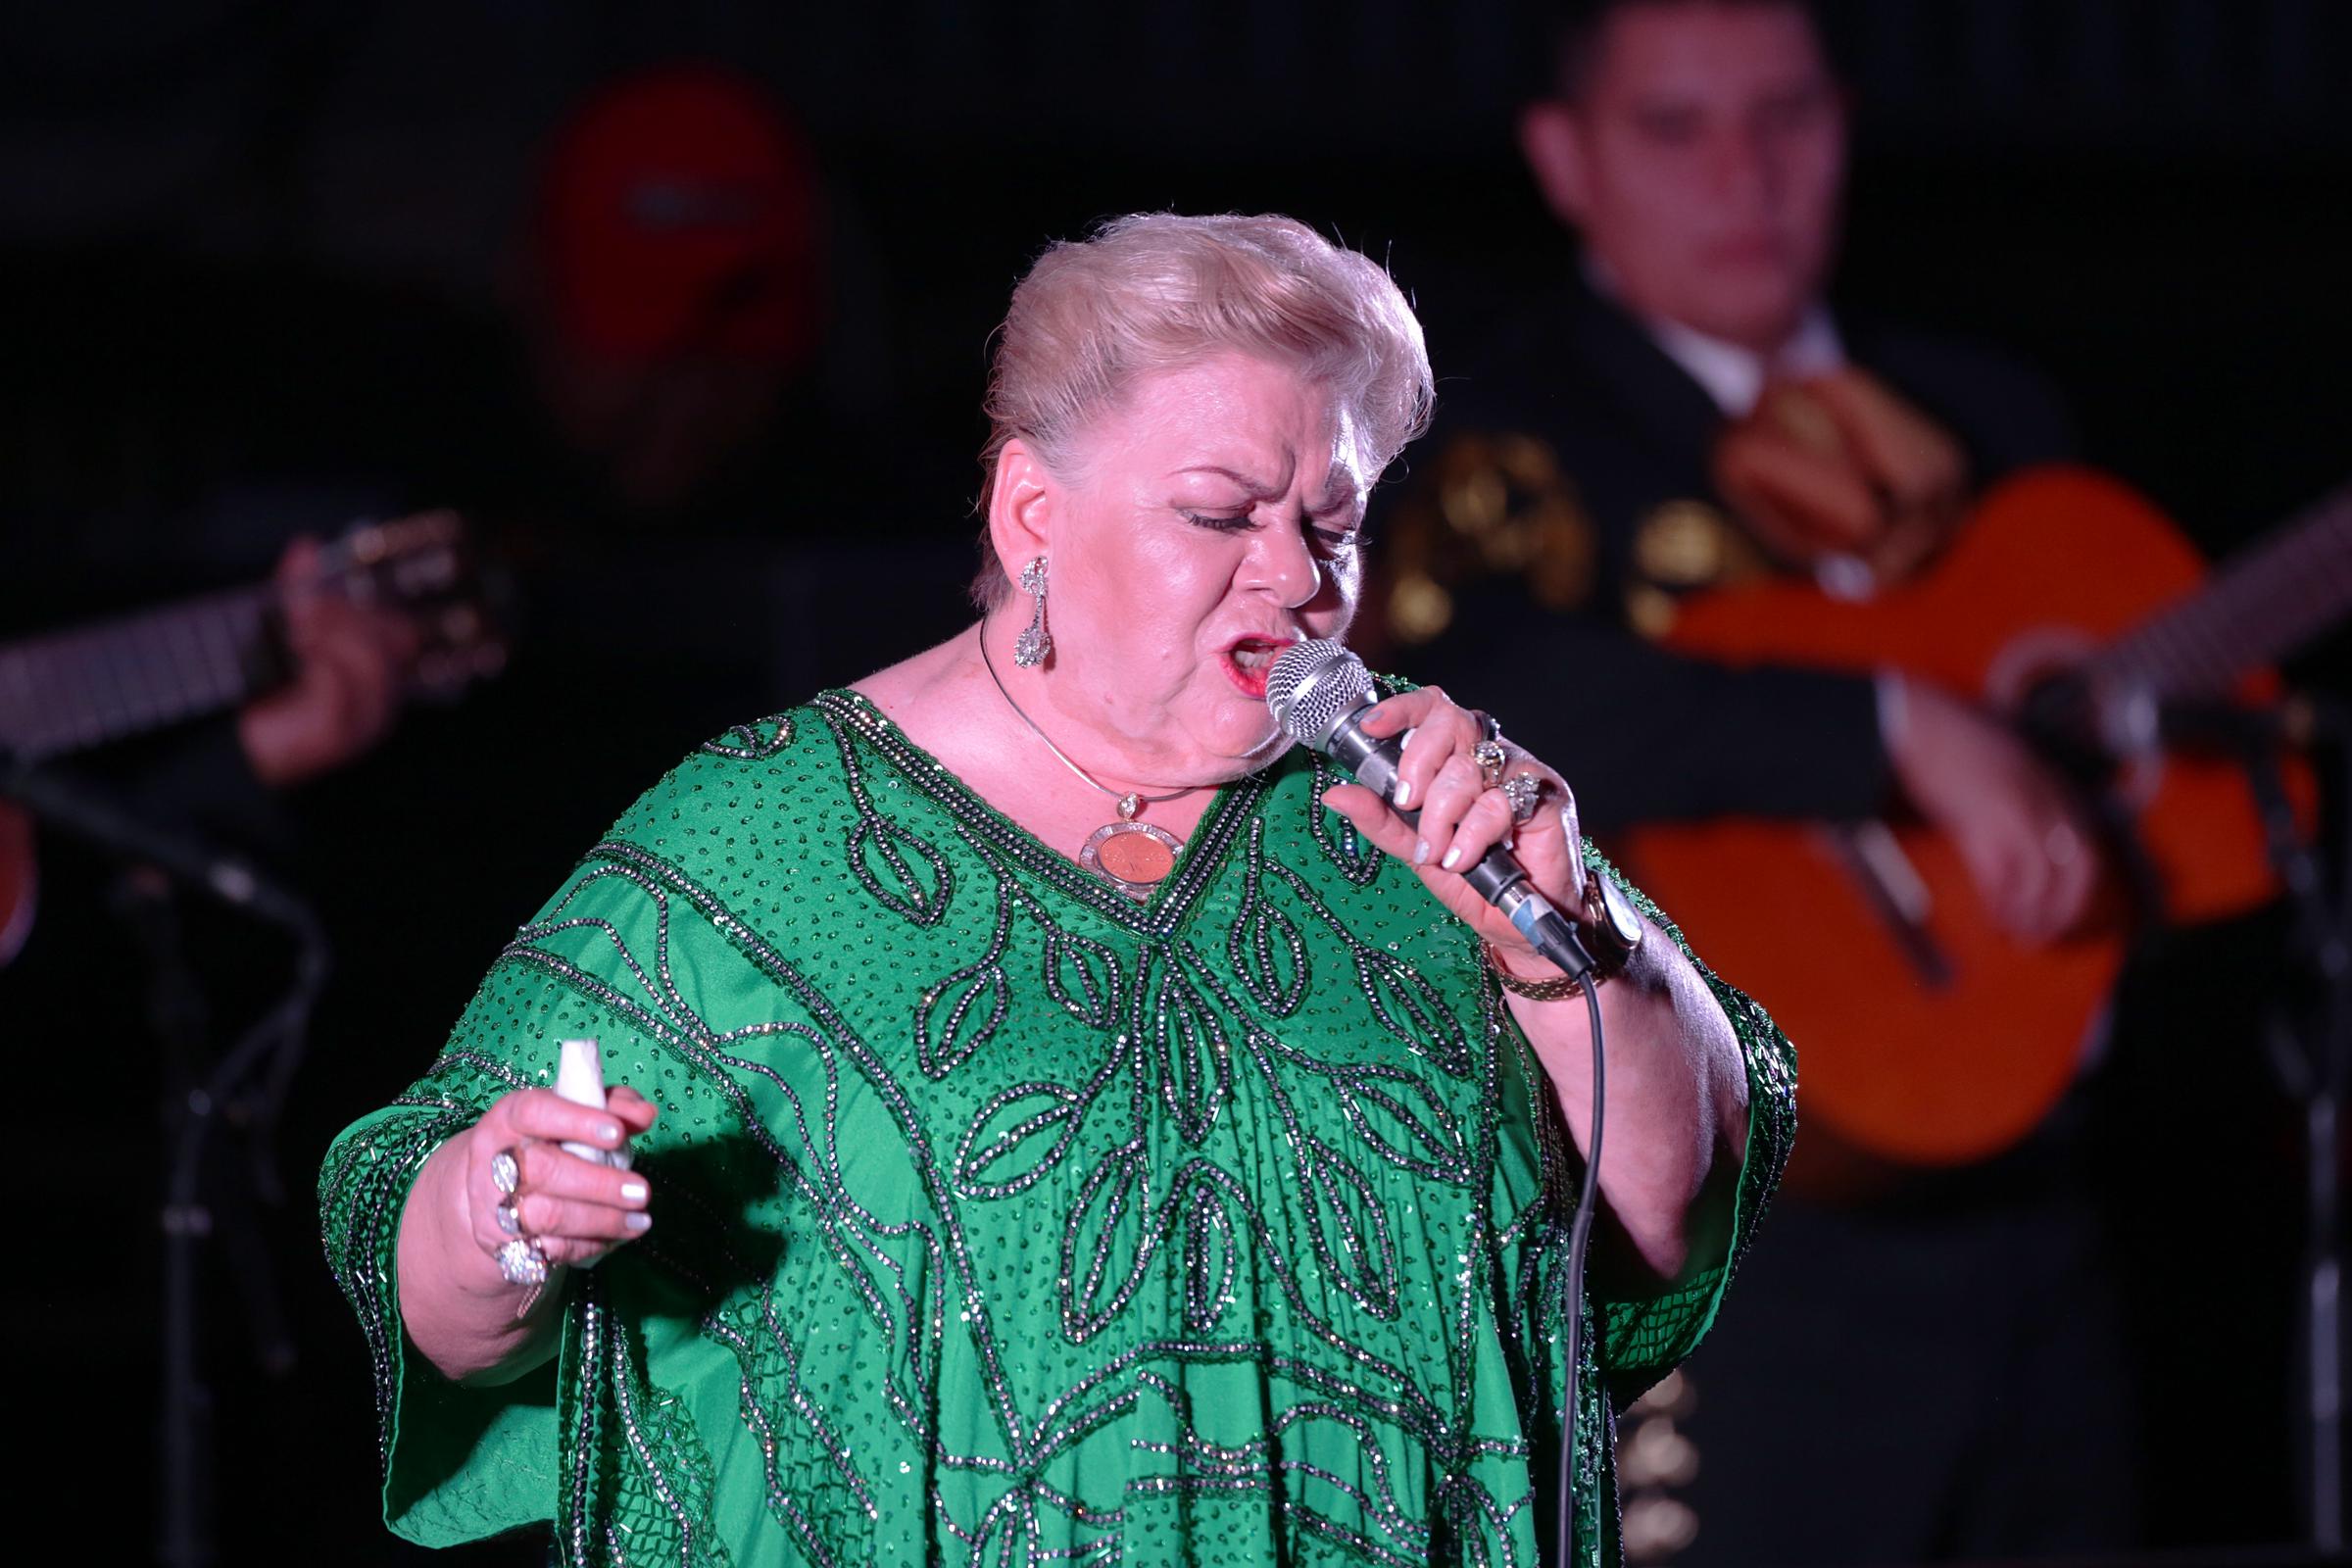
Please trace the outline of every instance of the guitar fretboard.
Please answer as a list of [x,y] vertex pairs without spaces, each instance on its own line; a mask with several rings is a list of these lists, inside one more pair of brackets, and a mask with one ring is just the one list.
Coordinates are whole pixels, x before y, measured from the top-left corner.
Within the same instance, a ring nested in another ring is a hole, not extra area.
[[2246,668],[2278,661],[2326,629],[2352,605],[2352,484],[2327,495],[2262,544],[2223,567],[2207,587],[2182,606],[2159,614],[2092,660],[2093,678],[2138,687],[2169,697],[2219,697]]
[[0,748],[28,762],[130,736],[239,704],[279,679],[274,594],[264,587],[220,593],[152,612],[0,647]]

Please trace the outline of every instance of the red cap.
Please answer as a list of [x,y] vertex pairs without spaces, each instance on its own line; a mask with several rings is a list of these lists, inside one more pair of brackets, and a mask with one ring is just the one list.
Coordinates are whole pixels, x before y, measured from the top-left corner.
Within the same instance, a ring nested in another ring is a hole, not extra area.
[[605,87],[577,112],[559,133],[543,173],[538,218],[541,257],[559,331],[589,351],[613,359],[655,359],[692,350],[776,363],[793,363],[808,353],[821,316],[820,222],[813,160],[798,130],[766,92],[744,78],[711,67],[669,67]]

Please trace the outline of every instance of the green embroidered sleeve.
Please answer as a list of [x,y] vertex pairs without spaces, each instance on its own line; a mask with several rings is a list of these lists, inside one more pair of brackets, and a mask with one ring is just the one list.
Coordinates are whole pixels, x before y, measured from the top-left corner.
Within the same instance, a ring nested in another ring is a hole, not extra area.
[[[561,895],[493,966],[428,1073],[389,1106],[356,1122],[333,1144],[322,1170],[319,1197],[328,1263],[362,1322],[375,1374],[386,1524],[406,1538],[437,1546],[554,1519],[559,1497],[559,1362],[498,1387],[460,1386],[443,1377],[405,1338],[399,1313],[395,1251],[401,1210],[417,1171],[431,1152],[511,1090],[552,1084],[557,1040],[592,1036],[619,1054],[643,1038],[632,1020],[595,994],[602,989],[546,961],[562,941],[528,937],[565,921],[631,921],[626,902],[592,887]],[[576,1346],[567,1345],[563,1361],[576,1359]]]
[[1671,919],[1589,844],[1586,859],[1626,889],[1645,915],[1672,940],[1712,990],[1736,1033],[1746,1071],[1748,1102],[1746,1150],[1734,1191],[1733,1236],[1724,1261],[1663,1295],[1629,1300],[1595,1299],[1601,1327],[1600,1355],[1615,1402],[1622,1408],[1690,1354],[1713,1322],[1731,1281],[1785,1168],[1795,1135],[1795,1051],[1758,1004],[1709,970]]

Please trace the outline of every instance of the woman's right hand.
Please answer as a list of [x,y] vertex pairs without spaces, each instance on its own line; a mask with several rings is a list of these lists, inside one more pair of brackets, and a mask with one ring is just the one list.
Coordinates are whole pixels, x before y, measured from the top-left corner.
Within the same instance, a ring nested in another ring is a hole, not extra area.
[[613,1169],[564,1152],[563,1140],[614,1151],[653,1124],[657,1108],[638,1093],[622,1085],[610,1090],[604,1109],[576,1104],[544,1088],[503,1095],[478,1120],[435,1149],[413,1184],[403,1208],[396,1263],[400,1314],[409,1339],[447,1378],[460,1382],[503,1383],[554,1354],[555,1289],[526,1296],[527,1287],[509,1281],[499,1262],[500,1250],[516,1238],[500,1226],[499,1207],[510,1200],[494,1175],[500,1152],[512,1152],[517,1166],[514,1200],[518,1233],[535,1238],[550,1266],[583,1263],[604,1254],[650,1228],[650,1185],[641,1173]]
[[[500,1225],[499,1208],[511,1200],[521,1235],[536,1239],[550,1264],[576,1265],[601,1256],[650,1229],[650,1187],[643,1174],[609,1167],[567,1152],[558,1145],[567,1141],[614,1151],[654,1124],[655,1104],[625,1085],[611,1089],[605,1109],[577,1104],[547,1089],[518,1090],[502,1097],[463,1135],[463,1185],[471,1238],[492,1260],[514,1236]],[[512,1199],[502,1192],[493,1173],[497,1154],[513,1153],[518,1176]]]

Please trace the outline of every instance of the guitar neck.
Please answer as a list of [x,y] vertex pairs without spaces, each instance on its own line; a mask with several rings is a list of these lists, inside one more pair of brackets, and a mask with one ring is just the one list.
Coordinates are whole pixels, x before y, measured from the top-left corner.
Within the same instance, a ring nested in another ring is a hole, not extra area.
[[2330,625],[2352,603],[2352,485],[2324,498],[2267,541],[2223,568],[2205,589],[2180,606],[2162,612],[2092,660],[2093,676],[2171,697],[2221,697],[2242,671],[2282,658]]
[[274,591],[265,586],[221,592],[156,611],[0,646],[0,749],[29,762],[125,738],[235,706],[282,681],[284,674]]

